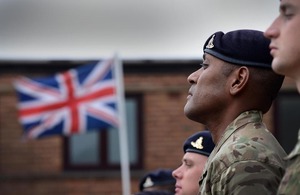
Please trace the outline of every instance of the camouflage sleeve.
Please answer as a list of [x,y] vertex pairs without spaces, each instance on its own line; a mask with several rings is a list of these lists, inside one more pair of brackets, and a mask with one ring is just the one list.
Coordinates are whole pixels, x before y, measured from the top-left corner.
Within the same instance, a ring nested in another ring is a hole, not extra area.
[[222,173],[219,181],[215,181],[212,185],[212,189],[213,194],[240,195],[253,194],[257,195],[261,195],[276,194],[281,178],[283,174],[283,170],[281,168],[260,162],[256,161],[240,161],[233,164],[229,167]]
[[297,158],[296,158],[292,160],[290,165],[286,170],[286,172],[280,184],[279,190],[278,191],[278,195],[293,194],[300,194],[300,157],[298,154]]

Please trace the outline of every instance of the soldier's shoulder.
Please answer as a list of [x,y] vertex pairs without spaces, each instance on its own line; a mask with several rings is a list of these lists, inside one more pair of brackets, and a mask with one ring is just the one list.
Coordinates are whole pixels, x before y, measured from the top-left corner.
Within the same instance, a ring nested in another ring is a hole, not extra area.
[[276,165],[280,167],[284,165],[283,158],[287,155],[284,151],[281,146],[276,143],[269,142],[265,137],[269,137],[267,136],[253,135],[233,134],[222,146],[218,152],[215,158],[222,162],[228,166],[231,164],[241,161],[245,162],[248,161],[257,161],[263,163]]
[[283,177],[278,190],[279,194],[300,194],[300,187],[299,183],[300,179],[300,155],[296,155],[291,161],[290,159],[290,164],[286,169],[284,177]]

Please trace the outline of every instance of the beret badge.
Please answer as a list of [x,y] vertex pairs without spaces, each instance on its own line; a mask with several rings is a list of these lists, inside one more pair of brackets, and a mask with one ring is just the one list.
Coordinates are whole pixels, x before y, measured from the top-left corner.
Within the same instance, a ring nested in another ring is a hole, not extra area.
[[198,149],[203,149],[203,144],[202,146],[203,138],[204,137],[199,137],[194,143],[192,140],[191,144],[192,146]]
[[143,185],[144,188],[150,187],[154,185],[154,184],[150,177],[147,177],[145,183]]
[[214,44],[213,43],[215,35],[213,35],[206,46],[206,48],[210,49],[214,47]]

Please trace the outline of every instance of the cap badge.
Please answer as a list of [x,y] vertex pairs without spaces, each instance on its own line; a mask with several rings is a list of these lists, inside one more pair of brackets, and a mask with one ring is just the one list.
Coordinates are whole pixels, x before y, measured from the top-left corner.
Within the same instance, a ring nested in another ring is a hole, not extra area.
[[143,185],[144,188],[150,187],[154,185],[154,184],[150,177],[147,177]]
[[210,49],[214,47],[214,44],[213,43],[215,35],[213,35],[206,46],[206,48]]
[[192,140],[191,144],[192,146],[198,149],[203,149],[204,148],[202,144],[203,141],[203,137],[199,137],[194,143]]

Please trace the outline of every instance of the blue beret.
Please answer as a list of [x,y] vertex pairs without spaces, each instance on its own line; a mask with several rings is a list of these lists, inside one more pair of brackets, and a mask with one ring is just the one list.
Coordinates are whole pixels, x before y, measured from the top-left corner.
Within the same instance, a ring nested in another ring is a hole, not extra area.
[[205,130],[206,131],[201,131],[194,134],[188,138],[185,142],[183,146],[183,149],[184,153],[188,152],[192,152],[200,154],[207,156],[209,156],[213,149],[214,149],[215,145],[213,142],[211,135],[209,131]]
[[271,69],[272,57],[270,54],[269,43],[270,45],[270,40],[264,37],[263,32],[255,30],[248,30],[239,30],[227,32],[226,34],[220,31],[215,33],[209,37],[205,43],[203,48],[203,52],[214,56],[215,57],[227,62],[238,65],[259,67]]
[[176,181],[174,177],[172,175],[172,170],[170,169],[157,169],[157,170],[147,173],[141,180],[139,185],[140,191],[143,191],[144,188],[156,186],[169,185],[175,185]]

